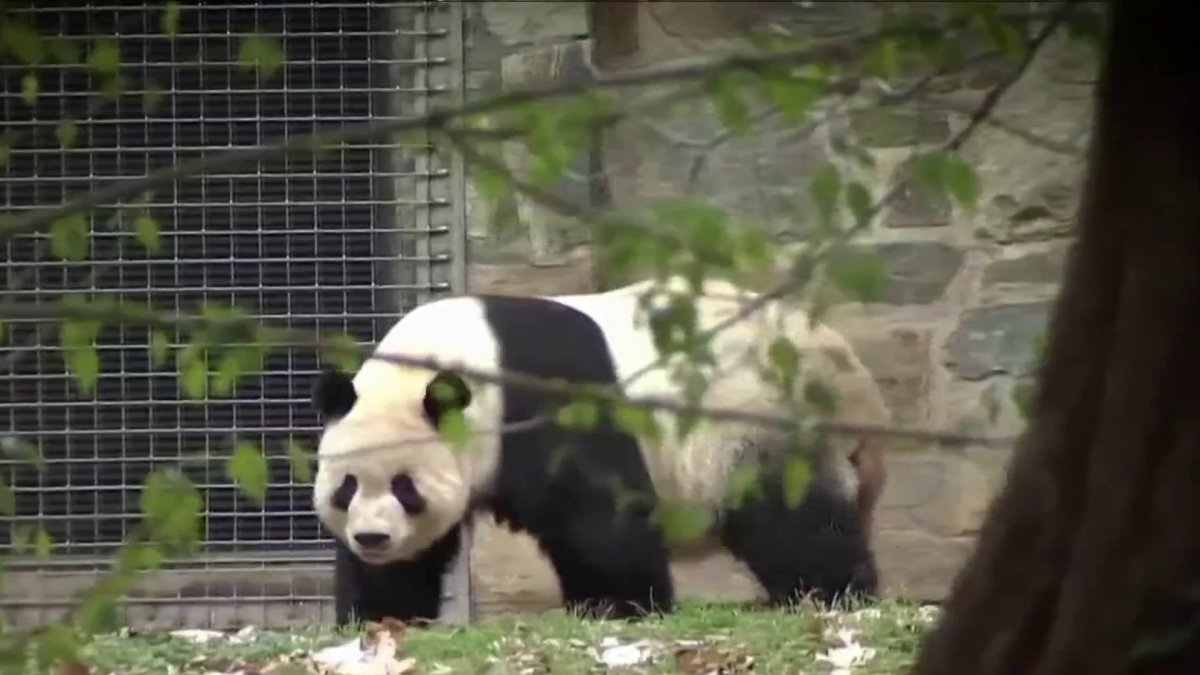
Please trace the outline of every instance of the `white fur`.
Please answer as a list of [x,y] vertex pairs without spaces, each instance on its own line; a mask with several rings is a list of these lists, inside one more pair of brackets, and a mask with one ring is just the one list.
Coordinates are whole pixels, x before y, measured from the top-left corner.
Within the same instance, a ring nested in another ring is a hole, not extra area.
[[[494,473],[500,440],[498,434],[473,434],[462,453],[438,438],[423,416],[421,405],[432,371],[400,365],[377,357],[366,361],[352,380],[359,398],[348,415],[325,428],[318,446],[319,463],[313,494],[317,512],[325,526],[365,560],[376,563],[412,558],[437,540],[464,515],[471,491],[486,488]],[[436,359],[440,364],[465,366],[488,372],[498,371],[498,350],[478,300],[457,296],[416,307],[392,327],[376,348],[376,355],[398,354],[408,357]],[[464,413],[472,429],[495,428],[501,417],[501,394],[497,386],[471,382],[472,401]],[[390,485],[393,475],[406,471],[428,504],[425,513],[409,516],[392,496]],[[355,544],[352,534],[366,531],[389,532],[394,547],[372,558]],[[359,486],[347,512],[337,511],[329,501],[347,473],[355,474]],[[361,450],[395,443],[395,451]]]
[[[360,399],[348,417],[330,426],[319,443],[320,465],[314,491],[318,512],[324,523],[358,553],[350,533],[367,530],[390,532],[396,547],[371,562],[408,558],[431,544],[464,515],[471,492],[485,491],[495,475],[500,442],[496,433],[476,434],[464,454],[433,437],[422,416],[420,404],[432,372],[369,359],[353,380]],[[839,420],[877,423],[886,419],[886,408],[871,377],[840,333],[821,325],[811,325],[807,313],[780,302],[773,302],[719,334],[712,348],[719,364],[707,373],[711,384],[702,404],[763,413],[783,413],[769,384],[762,383],[756,360],[765,364],[767,346],[782,333],[801,351],[803,372],[815,375],[839,394]],[[641,448],[660,497],[714,505],[723,497],[740,439],[770,431],[739,423],[704,421],[678,446],[671,413],[657,413],[665,442]],[[467,296],[432,302],[412,311],[389,331],[377,351],[432,358],[448,365],[459,364],[491,372],[498,370],[497,344],[484,318],[482,304]],[[587,314],[600,326],[612,349],[619,380],[624,381],[659,357],[638,298],[654,288],[654,282],[642,282],[603,293],[549,297]],[[701,331],[733,317],[751,296],[726,281],[707,281],[696,304]],[[473,430],[496,429],[502,418],[500,388],[471,381],[472,401],[465,414]],[[638,376],[626,389],[628,395],[673,398],[681,396],[667,368],[660,367]],[[410,518],[390,494],[391,476],[407,470],[428,503],[426,513]],[[853,442],[835,439],[834,467],[848,497],[857,490],[857,478],[849,459]],[[337,488],[346,469],[358,475],[359,489],[346,515],[329,507],[329,497]],[[354,448],[391,441],[408,442],[394,452],[338,456]],[[677,279],[667,289],[688,292]],[[839,357],[849,370],[836,367]]]

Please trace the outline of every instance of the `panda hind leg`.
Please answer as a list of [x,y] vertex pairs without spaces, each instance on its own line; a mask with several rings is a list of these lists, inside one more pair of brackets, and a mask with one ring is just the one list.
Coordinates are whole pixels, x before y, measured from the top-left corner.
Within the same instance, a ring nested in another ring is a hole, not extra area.
[[745,563],[766,591],[770,606],[781,606],[808,599],[826,606],[845,599],[872,600],[878,594],[878,573],[875,558],[853,500],[840,494],[821,476],[815,476],[799,506],[790,507],[785,500],[782,482],[777,476],[764,476],[761,494],[744,498],[744,503],[723,513],[720,534],[722,542],[734,557]]
[[558,578],[564,605],[568,611],[586,617],[626,620],[636,620],[652,614],[671,613],[675,606],[675,597],[666,548],[657,529],[644,518],[631,515],[619,516],[610,509],[595,508],[571,513],[553,533],[535,533],[540,547],[550,560]]

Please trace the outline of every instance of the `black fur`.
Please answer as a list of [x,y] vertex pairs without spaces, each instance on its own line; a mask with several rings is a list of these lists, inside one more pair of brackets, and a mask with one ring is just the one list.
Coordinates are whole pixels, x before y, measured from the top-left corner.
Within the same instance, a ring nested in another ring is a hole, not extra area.
[[314,409],[320,414],[325,422],[330,422],[344,416],[351,410],[357,399],[357,395],[351,378],[344,373],[333,370],[323,370],[314,383],[311,396]]
[[336,541],[335,586],[335,618],[338,625],[343,626],[355,621],[380,621],[387,616],[407,622],[433,622],[438,618],[442,599],[443,574],[459,551],[460,545],[459,527],[455,527],[417,560],[378,566],[366,565],[340,541]]
[[784,605],[807,598],[825,605],[847,597],[872,597],[877,593],[878,577],[874,555],[863,532],[855,504],[837,491],[828,474],[817,473],[797,508],[791,508],[785,503],[781,472],[764,472],[760,480],[761,494],[756,498],[748,498],[739,507],[722,514],[719,530],[721,541],[734,557],[744,562],[767,592],[770,605]]
[[[675,597],[664,540],[650,518],[658,501],[635,439],[619,429],[602,409],[598,424],[588,430],[570,430],[551,421],[561,400],[532,389],[503,386],[504,424],[514,424],[548,413],[550,421],[504,434],[497,479],[489,494],[481,496],[473,506],[491,511],[499,522],[530,534],[553,563],[567,609],[589,615],[630,618],[674,609]],[[751,569],[776,605],[804,595],[826,603],[847,592],[873,596],[877,585],[875,562],[859,523],[853,501],[839,494],[818,471],[806,496],[795,510],[787,508],[778,478],[763,482],[761,495],[720,516],[718,533],[724,545]],[[480,296],[498,346],[503,371],[587,383],[616,384],[616,373],[604,334],[589,317],[560,303],[538,298]],[[402,620],[437,618],[443,574],[459,548],[457,529],[416,561],[369,569],[338,544],[337,621],[344,624],[352,606],[361,620],[389,615]],[[469,392],[448,372],[438,378],[462,395],[455,401],[426,401],[427,414],[436,420],[448,406],[469,401]],[[618,509],[617,492],[624,494]]]
[[[555,568],[566,608],[582,614],[622,618],[673,610],[675,598],[664,541],[649,519],[655,503],[651,481],[634,438],[616,428],[607,415],[603,415],[591,430],[572,431],[551,423],[505,434],[496,486],[483,504],[501,522],[532,535]],[[484,297],[486,316],[500,347],[500,368],[533,376],[559,378],[581,383],[614,384],[618,381],[604,335],[590,317],[559,303],[537,298]],[[561,400],[534,390],[507,386],[503,391],[505,424],[524,421],[553,410]],[[643,495],[640,505],[618,512],[614,487]]]

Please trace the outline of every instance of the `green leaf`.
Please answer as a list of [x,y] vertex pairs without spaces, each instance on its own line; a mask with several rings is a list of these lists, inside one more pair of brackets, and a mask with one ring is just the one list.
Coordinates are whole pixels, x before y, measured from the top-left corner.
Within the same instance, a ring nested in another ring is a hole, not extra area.
[[792,78],[787,72],[779,74],[768,73],[763,75],[763,84],[768,98],[775,107],[780,110],[786,120],[794,125],[804,121],[812,107],[821,98],[822,90],[817,84],[811,81]]
[[145,82],[143,92],[143,107],[144,113],[149,114],[153,112],[163,100],[165,93],[161,87],[151,82]]
[[839,199],[842,187],[840,173],[834,165],[827,163],[815,172],[810,182],[810,194],[816,205],[823,221],[830,222]]
[[56,136],[61,148],[68,149],[74,147],[78,139],[80,131],[78,126],[73,119],[67,118],[60,122],[56,129]]
[[834,133],[830,137],[830,149],[837,155],[849,158],[862,168],[874,169],[877,163],[872,152],[853,140],[848,134]]
[[455,450],[460,452],[465,448],[470,436],[470,430],[465,416],[461,410],[451,410],[444,413],[439,423],[438,432],[441,437],[450,443]]
[[314,477],[311,464],[313,455],[314,454],[302,445],[294,442],[290,442],[287,447],[287,452],[291,468],[292,475],[295,481],[304,484],[308,484],[312,482]]
[[947,154],[940,152],[932,152],[919,155],[914,158],[912,165],[912,173],[917,181],[940,192],[946,190],[944,178],[944,170]]
[[100,321],[92,319],[68,319],[63,320],[60,326],[60,345],[63,351],[63,360],[68,369],[75,378],[79,390],[85,394],[93,393],[98,378],[100,365],[98,353],[95,347],[95,341],[102,326]]
[[948,155],[943,162],[941,168],[943,181],[949,191],[962,206],[972,208],[976,205],[981,193],[981,186],[979,178],[972,166],[958,155]]
[[117,74],[121,65],[121,54],[119,42],[115,38],[107,37],[96,40],[88,57],[88,64],[100,74],[111,77]]
[[1094,48],[1102,45],[1105,29],[1105,21],[1104,10],[1088,5],[1082,5],[1069,13],[1065,21],[1065,25],[1069,39],[1073,41],[1080,42]]
[[0,453],[7,457],[23,461],[35,467],[40,472],[44,468],[45,462],[37,445],[15,436],[5,435],[0,437]]
[[39,560],[48,560],[52,554],[54,545],[52,539],[49,534],[44,528],[39,527],[34,530],[32,544],[35,555]]
[[0,138],[0,168],[6,168],[8,165],[11,158],[12,146],[6,134],[4,138]]
[[260,506],[264,503],[269,475],[267,460],[257,446],[251,443],[239,443],[228,460],[226,466],[226,475],[241,488],[242,492],[248,496]]
[[740,85],[741,75],[738,71],[730,71],[721,74],[710,80],[709,86],[710,92],[714,96],[718,117],[723,124],[730,130],[734,132],[740,132],[746,129],[749,116],[747,107],[741,97]]
[[355,372],[361,364],[360,352],[361,348],[356,340],[348,334],[342,333],[322,335],[320,349],[322,359],[335,366],[339,369],[346,372]]
[[556,416],[557,423],[569,429],[592,429],[598,421],[599,411],[597,404],[593,401],[585,399],[580,399],[563,406],[558,412]]
[[805,401],[823,415],[830,416],[835,413],[838,405],[838,398],[836,392],[831,388],[821,382],[813,381],[807,381],[804,386],[804,395]]
[[736,467],[730,474],[730,493],[731,507],[736,509],[743,505],[749,497],[762,497],[760,478],[761,472],[757,463],[748,463]]
[[219,396],[229,396],[233,394],[239,381],[247,374],[257,370],[261,370],[265,354],[265,350],[259,344],[239,345],[227,348],[218,363],[216,372],[212,374],[211,390]]
[[829,277],[836,286],[861,302],[872,302],[881,297],[889,282],[889,274],[886,265],[881,257],[867,252],[853,252],[847,251],[841,255],[830,256],[828,270]]
[[790,396],[800,364],[800,353],[788,338],[781,336],[774,339],[768,348],[768,358],[786,395]]
[[152,365],[157,367],[167,362],[170,354],[170,338],[163,332],[155,329],[151,334],[150,348]]
[[1017,411],[1023,419],[1028,420],[1032,413],[1036,392],[1036,386],[1034,382],[1023,381],[1014,384],[1011,393],[1011,399]]
[[3,22],[0,26],[0,47],[25,65],[37,65],[42,63],[45,57],[46,50],[42,35],[34,28],[27,23],[15,21],[11,14],[3,17]]
[[497,170],[490,166],[478,165],[471,168],[473,182],[486,202],[494,208],[509,194],[511,188],[509,178],[504,172]]
[[280,69],[284,62],[284,53],[281,43],[277,40],[263,36],[255,35],[243,39],[239,52],[238,60],[243,70],[257,69],[265,77],[270,77]]
[[713,516],[707,510],[689,506],[681,506],[662,504],[657,510],[656,519],[663,532],[668,545],[679,545],[694,541],[704,536],[713,523]]
[[811,480],[811,468],[808,461],[803,458],[795,458],[788,462],[783,474],[783,487],[785,504],[791,509],[797,508],[803,500]]
[[647,442],[656,443],[661,441],[661,430],[652,412],[646,408],[630,405],[618,405],[614,412],[614,420],[617,426],[628,433]]
[[117,609],[117,601],[129,585],[124,576],[110,575],[95,585],[89,591],[74,613],[74,622],[77,627],[86,632],[96,633],[105,632],[113,632],[119,629],[121,624]]
[[71,625],[51,623],[39,632],[32,644],[34,661],[38,672],[49,672],[52,665],[74,659],[82,645],[82,641]]
[[193,343],[181,350],[177,351],[176,360],[180,383],[184,392],[189,398],[198,399],[203,398],[207,395],[208,381],[208,373],[207,358],[199,346]]
[[198,491],[187,478],[177,471],[160,471],[149,474],[141,491],[140,505],[144,521],[152,536],[171,548],[186,548],[198,541],[203,499]]
[[78,261],[84,259],[88,254],[90,246],[90,236],[88,218],[82,214],[74,214],[60,218],[51,224],[51,253],[60,259],[68,261]]
[[856,228],[864,228],[869,225],[874,213],[873,200],[867,187],[859,182],[855,181],[847,184],[845,192],[845,202],[854,217]]
[[180,19],[182,8],[179,2],[173,1],[167,1],[164,6],[160,21],[161,30],[165,35],[174,37],[178,31],[180,23]]
[[115,76],[106,77],[102,83],[101,90],[105,98],[109,101],[115,103],[128,88],[128,79],[121,75],[113,75]]
[[57,63],[64,65],[77,65],[80,61],[81,55],[79,47],[71,40],[61,37],[52,37],[48,43],[50,53]]
[[0,514],[10,517],[14,516],[16,512],[16,496],[10,485],[9,487],[2,477],[0,477]]
[[1023,60],[1026,47],[1026,42],[1020,31],[1011,23],[1001,18],[998,13],[987,11],[979,14],[984,23],[985,29],[995,48],[1009,61],[1014,64],[1018,64]]
[[134,222],[135,236],[139,243],[149,252],[153,253],[158,251],[161,243],[160,238],[160,226],[157,220],[148,212],[137,217]]
[[898,76],[900,68],[900,57],[899,44],[896,38],[889,37],[883,39],[872,49],[868,53],[866,59],[868,66],[868,72],[886,80],[893,80]]
[[127,573],[157,569],[164,562],[165,558],[161,550],[153,542],[133,541],[128,541],[123,544],[116,557],[116,568],[121,573]]
[[29,105],[34,105],[38,97],[40,88],[38,78],[35,73],[31,72],[23,76],[21,83],[21,98]]

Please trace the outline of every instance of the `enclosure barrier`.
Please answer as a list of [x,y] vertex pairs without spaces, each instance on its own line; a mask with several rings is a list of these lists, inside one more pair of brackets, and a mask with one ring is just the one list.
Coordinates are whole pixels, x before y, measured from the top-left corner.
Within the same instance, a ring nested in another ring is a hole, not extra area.
[[[132,626],[274,627],[332,620],[332,547],[312,511],[309,488],[296,480],[285,448],[292,439],[313,448],[319,424],[306,399],[319,364],[312,350],[278,351],[231,397],[188,402],[179,388],[174,362],[156,363],[145,329],[106,328],[97,341],[102,366],[94,397],[78,393],[60,355],[57,327],[5,319],[6,337],[0,348],[0,434],[35,444],[45,462],[41,474],[11,456],[0,457],[0,474],[16,494],[16,516],[2,518],[0,551],[6,559],[0,605],[10,626],[40,624],[61,618],[139,520],[139,490],[147,471],[180,463],[205,499],[202,553],[171,562],[122,602],[123,620]],[[7,214],[56,202],[90,189],[226,150],[374,120],[420,114],[432,104],[462,100],[462,6],[456,2],[293,2],[194,3],[184,9],[174,37],[161,34],[162,3],[6,3],[8,8],[85,55],[99,37],[115,36],[121,50],[124,91],[108,97],[86,68],[49,63],[31,68],[10,60],[1,62],[3,127],[13,140],[0,179]],[[395,317],[425,300],[463,287],[463,184],[461,163],[429,144],[385,138],[267,161],[179,182],[149,194],[147,206],[162,226],[158,250],[149,254],[131,234],[133,214],[110,208],[95,211],[90,259],[65,263],[51,255],[48,236],[24,236],[7,242],[4,295],[8,301],[56,300],[64,289],[151,302],[163,309],[194,313],[204,302],[238,305],[265,319],[306,330],[347,330],[363,343],[375,343]],[[265,509],[241,495],[224,470],[235,440],[258,443],[269,455],[270,474]],[[284,62],[272,77],[238,62],[242,40],[251,34],[281,40]],[[448,583],[447,612],[461,621],[471,610],[466,560]],[[50,535],[54,555],[46,561],[14,550],[14,538],[37,524]],[[64,118],[76,120],[77,138],[65,147],[56,131]],[[40,90],[32,106],[23,95],[22,81],[32,71]]]

